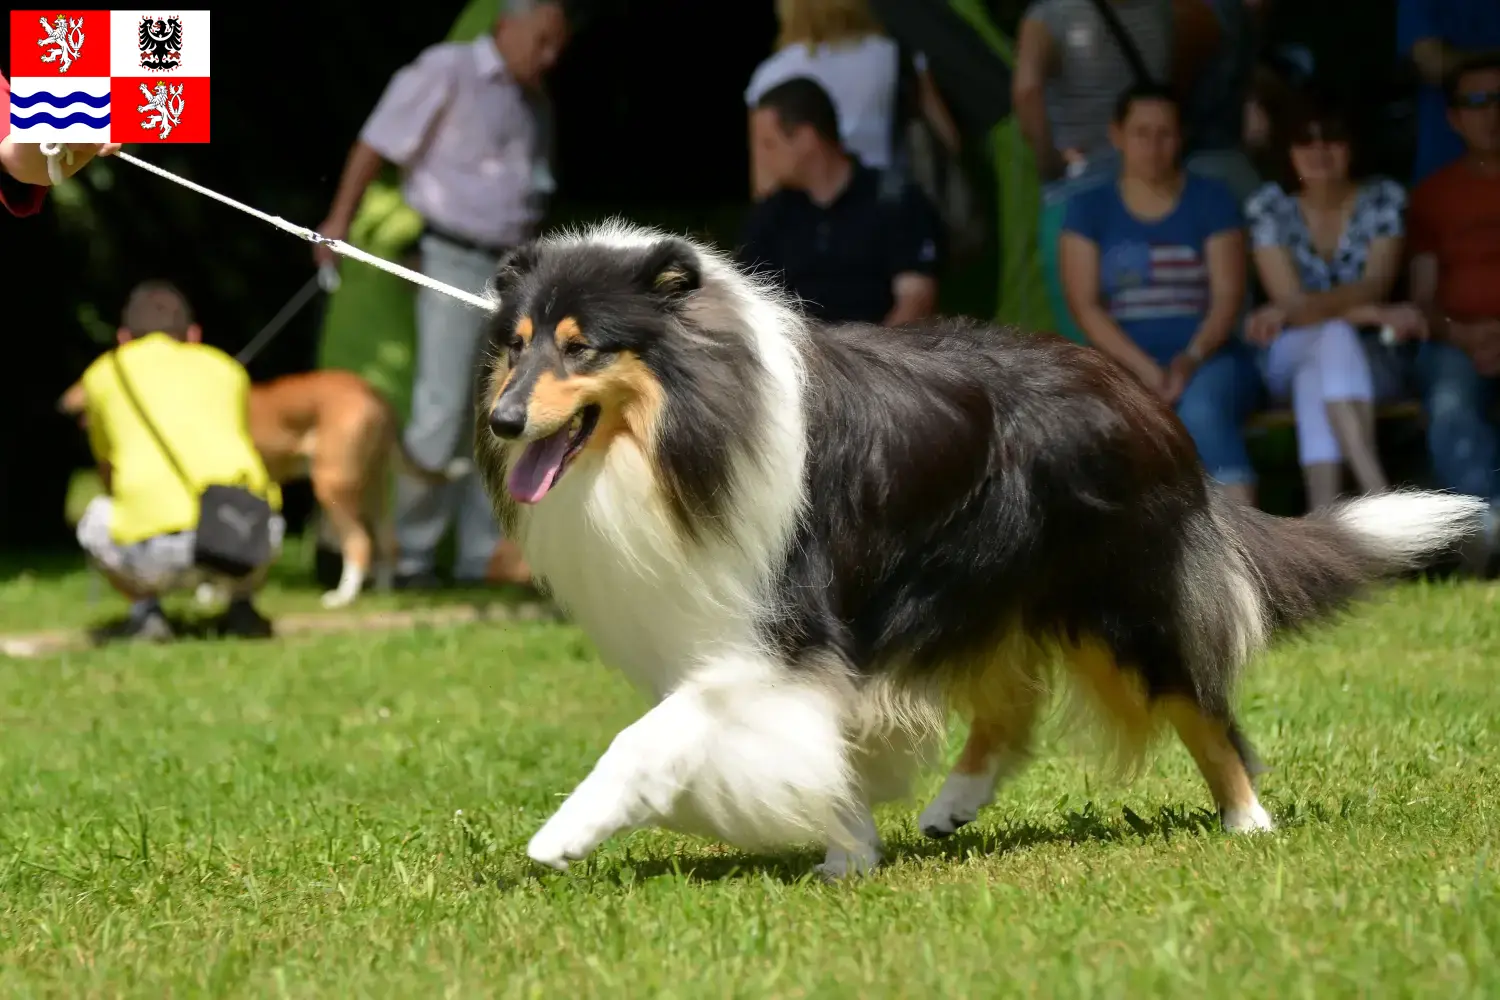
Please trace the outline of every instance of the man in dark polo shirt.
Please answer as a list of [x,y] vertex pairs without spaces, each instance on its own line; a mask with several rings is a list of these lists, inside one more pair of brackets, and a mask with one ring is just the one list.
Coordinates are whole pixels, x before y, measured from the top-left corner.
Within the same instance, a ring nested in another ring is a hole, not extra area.
[[870,170],[842,148],[836,111],[827,92],[813,79],[799,76],[765,92],[752,115],[752,136],[779,189],[752,208],[739,258],[749,266],[778,273],[784,286],[801,298],[809,315],[829,322],[854,321],[896,325],[926,318],[936,311],[941,222],[921,191],[895,174]]

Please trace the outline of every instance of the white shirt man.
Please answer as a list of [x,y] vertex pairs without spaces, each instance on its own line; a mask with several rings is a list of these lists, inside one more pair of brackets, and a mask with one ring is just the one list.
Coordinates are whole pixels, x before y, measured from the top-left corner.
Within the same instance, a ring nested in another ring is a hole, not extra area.
[[[539,85],[566,43],[568,26],[559,0],[508,0],[493,33],[471,42],[434,44],[393,77],[351,150],[329,217],[319,228],[323,235],[343,240],[363,193],[386,161],[401,168],[403,197],[427,222],[420,243],[423,272],[443,282],[478,293],[493,274],[501,254],[531,238],[551,190],[551,115]],[[411,413],[404,435],[410,453],[427,468],[439,468],[472,448],[473,396],[488,315],[425,287],[417,292],[417,347]],[[453,576],[464,583],[485,580],[500,536],[477,476],[454,484],[435,487],[404,476],[397,482],[396,517],[398,584],[431,585],[435,552],[452,516],[457,515],[457,556]],[[315,251],[321,263],[332,255],[321,245]]]

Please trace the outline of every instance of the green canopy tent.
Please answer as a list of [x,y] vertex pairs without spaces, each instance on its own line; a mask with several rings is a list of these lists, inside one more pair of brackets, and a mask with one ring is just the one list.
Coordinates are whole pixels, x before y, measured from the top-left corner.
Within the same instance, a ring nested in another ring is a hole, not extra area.
[[[405,421],[409,409],[415,336],[415,286],[396,276],[358,262],[340,261],[341,286],[330,297],[325,310],[317,361],[319,368],[351,369],[369,380],[392,404]],[[397,172],[390,167],[368,187],[350,227],[349,242],[372,254],[410,266],[424,221],[402,200]],[[490,31],[500,10],[501,0],[471,0],[446,36],[449,41],[470,41]]]

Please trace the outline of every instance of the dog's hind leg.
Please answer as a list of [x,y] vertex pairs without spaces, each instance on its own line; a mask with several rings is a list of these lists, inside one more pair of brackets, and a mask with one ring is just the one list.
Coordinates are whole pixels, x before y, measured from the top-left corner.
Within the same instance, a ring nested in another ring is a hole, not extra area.
[[1197,764],[1220,810],[1221,821],[1226,831],[1240,833],[1273,830],[1275,824],[1257,799],[1254,779],[1261,767],[1249,745],[1227,714],[1211,713],[1188,697],[1170,696],[1162,700],[1161,707]]
[[977,818],[979,810],[992,802],[999,784],[1020,772],[1029,761],[1032,737],[1044,694],[1028,686],[1016,688],[1010,705],[994,708],[972,720],[967,739],[958,760],[936,796],[920,815],[918,825],[925,835],[932,838],[946,837]]
[[375,590],[389,593],[394,587],[395,571],[399,553],[395,531],[394,505],[392,493],[394,485],[387,463],[383,463],[372,471],[365,499],[365,523],[371,526],[374,548],[372,559]]
[[1036,722],[1048,693],[1043,680],[1048,653],[1018,637],[1001,644],[986,667],[955,690],[956,700],[970,717],[970,729],[960,756],[938,793],[918,818],[918,826],[927,837],[944,838],[977,818],[979,810],[993,801],[999,783],[1019,773],[1029,761]]
[[362,500],[357,485],[338,480],[319,479],[315,471],[313,479],[315,496],[325,516],[339,538],[343,559],[342,573],[337,588],[322,595],[322,603],[325,608],[338,608],[346,606],[359,596],[369,571],[372,554],[372,539],[362,520]]
[[785,667],[738,655],[718,661],[685,682],[636,722],[618,734],[592,771],[530,841],[527,854],[540,863],[563,870],[617,833],[650,825],[717,836],[746,849],[774,848],[819,837],[855,853],[869,848],[874,824],[860,814],[841,724],[844,704],[834,687],[788,675]]

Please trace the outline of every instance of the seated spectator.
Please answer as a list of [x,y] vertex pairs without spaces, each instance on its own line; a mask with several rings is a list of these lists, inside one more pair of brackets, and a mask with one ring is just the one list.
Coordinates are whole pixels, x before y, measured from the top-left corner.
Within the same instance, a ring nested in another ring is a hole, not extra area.
[[[1426,309],[1432,336],[1409,356],[1408,371],[1424,402],[1428,423],[1428,442],[1436,476],[1442,486],[1462,493],[1499,499],[1500,439],[1492,417],[1497,377],[1500,373],[1500,54],[1474,60],[1449,77],[1446,88],[1449,121],[1465,142],[1465,153],[1459,160],[1434,172],[1413,191],[1409,216],[1410,285],[1413,301]],[[1496,541],[1493,516],[1488,538],[1471,553],[1470,570],[1482,570]]]
[[1398,0],[1396,32],[1399,52],[1409,57],[1421,80],[1417,108],[1417,148],[1411,183],[1416,186],[1440,168],[1452,163],[1464,154],[1464,144],[1451,123],[1444,92],[1445,84],[1455,69],[1470,59],[1500,49],[1500,4],[1492,0]]
[[1172,5],[1170,0],[1115,0],[1110,6],[1139,56],[1148,79],[1141,79],[1121,42],[1093,2],[1086,0],[1033,0],[1027,6],[1018,30],[1011,98],[1018,127],[1032,152],[1043,187],[1038,239],[1042,274],[1057,331],[1080,343],[1087,339],[1072,318],[1061,279],[1060,238],[1070,199],[1078,192],[1112,182],[1120,165],[1111,138],[1111,118],[1120,95],[1130,87],[1167,81],[1171,64]]
[[1247,267],[1240,212],[1232,194],[1221,182],[1185,172],[1180,163],[1180,120],[1177,102],[1168,88],[1146,84],[1127,90],[1118,103],[1111,135],[1121,157],[1120,180],[1078,193],[1069,203],[1060,247],[1064,290],[1074,319],[1092,344],[1108,354],[1175,409],[1193,437],[1206,468],[1228,494],[1246,503],[1254,503],[1254,475],[1240,427],[1257,401],[1259,384],[1248,350],[1232,336],[1243,298]]
[[924,319],[936,312],[941,236],[937,214],[918,189],[895,173],[867,168],[841,146],[835,109],[827,92],[810,78],[796,78],[770,89],[761,99],[752,119],[755,143],[780,190],[751,208],[740,258],[749,266],[779,271],[785,287],[802,299],[809,315],[828,321],[859,321],[892,326]]
[[1313,102],[1293,113],[1286,133],[1289,152],[1283,183],[1270,182],[1253,194],[1246,207],[1257,274],[1270,302],[1250,315],[1246,338],[1263,348],[1262,369],[1273,399],[1291,400],[1309,509],[1326,506],[1340,495],[1346,461],[1362,492],[1380,492],[1389,486],[1376,448],[1374,407],[1376,387],[1366,349],[1356,328],[1396,327],[1402,334],[1421,335],[1426,323],[1414,307],[1388,303],[1402,265],[1405,191],[1388,178],[1357,180],[1351,170],[1351,132],[1347,118],[1331,108]]
[[771,194],[776,186],[774,170],[760,159],[761,147],[754,140],[754,113],[768,91],[789,79],[811,77],[826,90],[836,109],[843,146],[870,168],[882,171],[894,166],[893,145],[900,57],[897,43],[883,34],[865,0],[777,0],[776,9],[780,29],[775,52],[756,67],[744,95],[750,120],[752,197],[759,199]]
[[[169,639],[173,635],[158,600],[169,591],[191,590],[211,577],[194,563],[200,497],[184,483],[241,485],[280,508],[280,497],[247,430],[250,382],[242,365],[202,341],[186,299],[168,282],[141,283],[129,296],[118,332],[120,347],[96,360],[82,376],[88,433],[106,494],[89,503],[76,530],[80,544],[92,562],[132,604],[124,624],[96,635],[99,640],[118,638]],[[243,637],[266,637],[272,628],[250,602],[268,566],[244,579],[216,580],[233,598],[219,625],[225,633]],[[285,522],[273,515],[270,527],[272,558],[280,546]],[[141,409],[172,452],[170,458],[139,414]],[[128,390],[118,374],[123,368]]]

